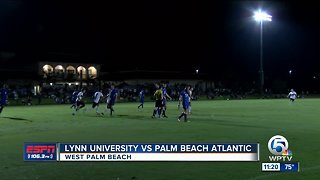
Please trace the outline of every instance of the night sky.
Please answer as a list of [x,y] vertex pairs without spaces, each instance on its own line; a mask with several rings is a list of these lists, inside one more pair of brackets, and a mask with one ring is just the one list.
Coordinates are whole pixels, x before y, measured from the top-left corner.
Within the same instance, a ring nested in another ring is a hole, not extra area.
[[[260,26],[252,19],[253,11],[259,8],[263,9],[273,16],[273,21],[264,23],[264,68],[267,85],[280,80],[294,80],[301,85],[305,82],[311,82],[320,78],[318,53],[320,49],[318,45],[320,38],[319,24],[320,20],[317,16],[318,10],[316,5],[302,2],[280,1],[180,1],[168,0],[124,1],[40,1],[0,0],[0,41],[1,63],[2,67],[16,61],[27,63],[55,59],[55,54],[73,54],[77,61],[99,63],[103,65],[105,70],[138,69],[152,69],[193,71],[198,68],[201,73],[211,76],[213,80],[232,81],[245,81],[250,82],[257,81],[259,73]],[[71,61],[67,56],[56,61]],[[293,70],[290,77],[289,70]]]

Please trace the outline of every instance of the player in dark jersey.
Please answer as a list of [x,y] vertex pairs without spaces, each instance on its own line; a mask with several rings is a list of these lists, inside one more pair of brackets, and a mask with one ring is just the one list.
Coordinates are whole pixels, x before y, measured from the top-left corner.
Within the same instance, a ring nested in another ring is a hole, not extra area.
[[193,89],[190,85],[188,90],[189,98],[189,103],[188,114],[191,114],[191,108],[192,110],[191,103],[192,97]]
[[114,85],[111,85],[111,89],[108,95],[107,102],[107,109],[110,109],[110,116],[112,116],[113,111],[114,113],[114,109],[113,107],[116,101],[116,100],[118,93],[117,89],[115,89]]
[[69,108],[76,108],[76,102],[77,96],[79,92],[75,89],[72,94],[71,97],[70,101],[71,99],[71,107]]
[[183,108],[183,112],[181,114],[178,118],[179,123],[180,121],[180,120],[183,116],[184,118],[184,122],[187,122],[187,116],[189,105],[189,100],[188,87],[186,87],[180,94],[179,102],[180,101],[181,103],[179,104],[181,104]]
[[144,102],[144,98],[145,94],[144,89],[140,89],[142,90],[139,92],[140,106],[139,104],[138,109],[141,107],[142,108],[143,108]]
[[3,84],[3,87],[0,91],[0,97],[1,95],[0,99],[1,97],[0,102],[0,114],[1,114],[4,108],[7,104],[8,95],[8,91],[5,84],[4,86]]
[[162,104],[163,102],[162,112],[162,116],[166,118],[167,118],[166,114],[167,106],[167,98],[171,100],[172,99],[167,92],[166,87],[168,86],[165,84],[163,84],[162,93],[163,91],[163,97]]
[[158,116],[160,119],[160,114],[161,114],[163,105],[162,100],[163,100],[163,96],[162,87],[157,84],[155,85],[157,89],[154,94],[155,100],[155,109],[154,107],[152,118],[154,118],[157,113],[159,116]]

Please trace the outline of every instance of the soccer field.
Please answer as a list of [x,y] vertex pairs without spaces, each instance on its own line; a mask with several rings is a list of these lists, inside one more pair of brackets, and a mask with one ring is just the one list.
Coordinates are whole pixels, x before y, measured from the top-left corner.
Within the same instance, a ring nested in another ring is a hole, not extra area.
[[[81,111],[73,117],[69,105],[24,106],[6,107],[0,117],[0,179],[100,179],[123,180],[137,179],[141,180],[174,179],[203,180],[217,179],[320,179],[320,153],[319,149],[320,139],[320,110],[320,99],[299,99],[292,104],[286,99],[280,100],[262,100],[192,101],[192,113],[189,117],[190,123],[177,122],[177,117],[181,113],[177,108],[177,102],[169,102],[167,114],[170,118],[151,118],[154,103],[146,103],[144,109],[138,112],[138,103],[116,103],[114,116],[97,116],[94,111],[86,112]],[[260,162],[23,162],[23,146],[25,142],[101,143],[260,143]],[[289,143],[289,148],[293,154],[293,162],[300,162],[300,172],[294,173],[283,173],[261,172],[261,162],[268,162],[270,153],[267,146],[269,139],[278,134],[286,137]],[[100,109],[106,107],[101,105]]]

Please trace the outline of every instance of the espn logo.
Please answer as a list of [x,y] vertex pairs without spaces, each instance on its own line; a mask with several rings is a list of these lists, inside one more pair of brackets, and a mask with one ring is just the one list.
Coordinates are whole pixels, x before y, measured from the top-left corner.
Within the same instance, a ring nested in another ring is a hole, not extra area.
[[55,153],[56,146],[50,145],[28,145],[26,148],[26,153]]
[[50,161],[55,161],[57,157],[57,145],[54,143],[25,143],[24,146],[24,160],[27,161],[41,161],[45,160]]

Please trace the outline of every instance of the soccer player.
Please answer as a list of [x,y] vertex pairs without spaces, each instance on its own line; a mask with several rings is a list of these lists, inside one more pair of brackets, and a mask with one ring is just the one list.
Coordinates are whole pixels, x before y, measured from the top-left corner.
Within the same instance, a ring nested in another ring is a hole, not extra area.
[[115,89],[114,85],[111,85],[111,89],[108,95],[107,102],[107,109],[110,109],[110,116],[112,116],[113,111],[114,113],[114,109],[113,107],[115,103],[118,93],[117,89]]
[[143,108],[144,102],[144,98],[145,94],[144,89],[140,89],[142,90],[139,92],[140,106],[139,104],[138,109],[140,109],[140,107]]
[[155,84],[155,85],[157,89],[154,94],[155,100],[155,108],[154,108],[152,117],[153,119],[158,112],[159,117],[158,115],[159,119],[160,117],[160,115],[162,111],[163,102],[162,104],[163,96],[162,87],[157,84]]
[[[100,90],[96,92],[95,93],[93,97],[93,100],[92,109],[96,108],[96,114],[99,115],[100,115],[98,108],[99,110],[99,103],[102,97],[103,97],[102,90]],[[103,115],[103,113],[100,114]]]
[[191,114],[191,102],[193,89],[190,85],[188,91],[189,99],[189,103],[188,114]]
[[[85,104],[83,100],[84,92],[85,94],[85,89],[81,89],[81,91],[77,94],[76,103],[76,109],[75,110],[77,111],[82,108],[85,107]],[[74,116],[74,113],[73,114]]]
[[70,108],[76,108],[76,102],[77,96],[79,92],[78,93],[77,89],[75,89],[72,94],[71,97],[71,104],[72,104]]
[[5,105],[6,107],[8,96],[8,92],[6,86],[7,85],[3,85],[3,87],[0,92],[1,97],[0,102],[0,115],[2,112]]
[[180,120],[183,116],[184,118],[184,122],[187,122],[187,114],[189,106],[189,96],[188,91],[189,87],[186,87],[180,94],[179,101],[181,102],[183,109],[183,111],[179,117],[178,118],[179,123],[180,121]]
[[293,101],[297,98],[297,94],[292,88],[287,97],[289,98],[291,102],[295,102]]
[[171,101],[172,99],[167,92],[166,87],[168,86],[165,84],[163,84],[162,93],[163,93],[163,97],[162,104],[163,102],[162,112],[162,116],[166,118],[169,116],[166,116],[167,104],[167,99],[168,97]]

